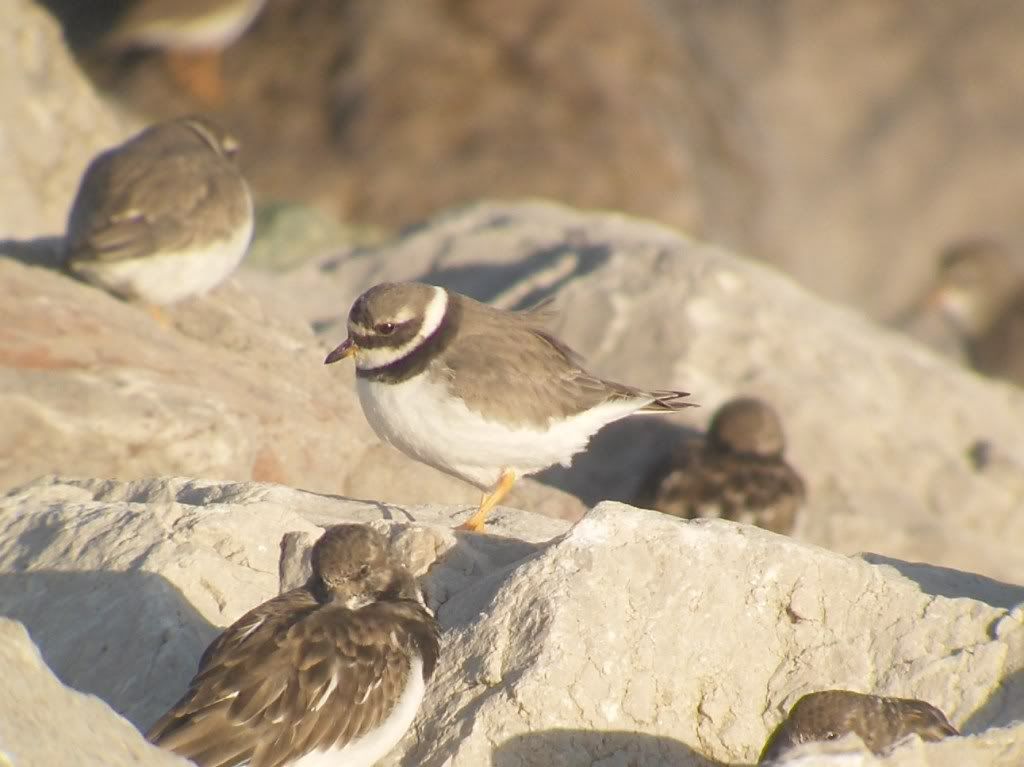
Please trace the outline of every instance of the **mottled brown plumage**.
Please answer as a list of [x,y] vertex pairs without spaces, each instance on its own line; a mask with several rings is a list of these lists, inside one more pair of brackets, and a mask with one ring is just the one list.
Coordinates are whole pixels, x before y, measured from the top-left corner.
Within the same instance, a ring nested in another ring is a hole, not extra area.
[[390,558],[384,537],[364,525],[340,525],[328,530],[313,547],[313,575],[306,585],[270,600],[240,618],[212,643],[201,658],[198,671],[181,700],[154,725],[147,736],[155,743],[190,759],[202,767],[285,767],[309,752],[341,748],[381,726],[407,688],[414,665],[421,662],[424,681],[432,674],[439,651],[438,625],[422,603],[422,597],[410,573]]
[[790,749],[802,743],[837,739],[849,734],[856,734],[875,755],[881,754],[909,735],[916,734],[926,741],[936,741],[959,734],[939,709],[921,700],[875,696],[841,690],[829,690],[805,695],[793,706],[788,715],[767,740],[759,759],[759,765],[777,759]]
[[706,438],[686,441],[676,449],[667,465],[657,467],[645,481],[636,504],[688,519],[712,517],[751,524],[780,533],[791,533],[798,512],[805,499],[805,486],[799,475],[784,459],[784,437],[780,420],[774,410],[764,402],[751,398],[733,399],[718,410],[711,422]]

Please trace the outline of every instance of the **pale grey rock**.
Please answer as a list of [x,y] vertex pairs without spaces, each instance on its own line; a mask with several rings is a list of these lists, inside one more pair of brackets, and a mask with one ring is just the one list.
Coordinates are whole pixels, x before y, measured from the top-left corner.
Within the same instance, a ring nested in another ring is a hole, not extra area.
[[63,234],[68,211],[82,172],[96,153],[126,138],[133,126],[100,100],[91,83],[80,71],[65,46],[59,25],[40,5],[30,0],[4,0],[3,11],[5,22],[0,29],[0,99],[4,106],[0,127],[0,238],[35,238]]
[[[382,503],[333,498],[274,485],[169,479],[127,482],[49,478],[16,491],[0,501],[0,614],[25,622],[48,663],[66,684],[101,697],[134,723],[144,729],[177,700],[209,641],[240,615],[278,592],[282,539],[286,534],[314,541],[324,526],[346,521],[428,525],[427,529],[395,534],[411,568],[420,575],[445,550],[457,546],[452,521],[467,516],[470,510],[444,507],[401,508]],[[537,546],[525,541],[545,540],[565,530],[566,522],[500,508],[494,515],[493,531],[516,539],[496,547],[491,537],[470,538],[450,556],[445,575],[432,581],[431,597],[438,600],[491,566],[531,553]]]
[[[808,482],[808,500],[796,536],[845,553],[865,551],[976,572],[1013,583],[1024,583],[1024,564],[1015,542],[1024,538],[1024,443],[1024,391],[968,373],[903,337],[815,297],[772,270],[659,225],[619,215],[590,213],[539,203],[483,203],[453,211],[382,247],[351,251],[274,278],[248,273],[241,278],[267,300],[287,294],[302,298],[300,310],[331,346],[345,337],[344,318],[352,300],[368,286],[382,281],[416,279],[439,284],[505,307],[520,307],[554,297],[555,331],[580,352],[598,373],[639,386],[686,389],[702,408],[675,416],[626,419],[603,430],[570,470],[552,469],[543,478],[593,504],[606,499],[631,502],[651,462],[671,448],[687,429],[703,428],[718,404],[743,393],[767,399],[780,413],[788,438],[787,456]],[[981,440],[991,443],[1003,469],[988,471],[973,466],[970,451]],[[339,364],[331,375],[347,384],[349,371]]]
[[[1020,710],[1024,633],[1021,615],[977,601],[948,599],[924,593],[915,582],[849,558],[754,529],[717,521],[686,522],[609,503],[600,505],[565,535],[509,573],[487,577],[442,607],[439,616],[448,630],[445,647],[456,647],[455,656],[445,655],[427,701],[420,742],[407,753],[417,765],[484,765],[495,748],[495,764],[589,764],[631,753],[627,745],[615,753],[595,739],[581,737],[571,757],[543,754],[544,732],[571,730],[590,732],[635,730],[686,745],[696,753],[678,764],[753,762],[767,734],[798,697],[817,688],[842,687],[927,699],[942,708],[967,734],[1010,723]],[[637,747],[629,764],[663,764],[668,747],[644,752]],[[1015,746],[1016,759],[1024,753],[1024,742]]]
[[339,249],[382,240],[384,235],[371,229],[343,225],[341,221],[314,207],[295,203],[277,203],[261,205],[255,210],[255,227],[252,241],[245,259],[245,266],[271,270],[288,270],[309,259],[329,255]]
[[[648,469],[689,430],[703,428],[718,403],[742,393],[763,397],[779,410],[790,439],[789,458],[808,480],[809,498],[797,537],[848,553],[863,551],[968,570],[1010,582],[1024,582],[1024,563],[1012,542],[1024,536],[1024,447],[1015,425],[1024,421],[1024,393],[953,368],[910,342],[815,298],[772,271],[654,224],[616,215],[584,213],[549,204],[480,204],[443,216],[385,247],[359,250],[282,275],[243,274],[244,284],[264,301],[234,284],[171,312],[171,327],[160,326],[134,307],[52,272],[0,259],[0,286],[11,299],[0,304],[0,324],[13,330],[0,349],[0,486],[9,487],[52,472],[131,478],[174,474],[278,482],[315,491],[403,504],[475,504],[477,490],[404,457],[375,438],[358,406],[351,365],[322,366],[324,353],[344,336],[343,319],[352,299],[370,284],[383,280],[418,278],[441,283],[504,306],[522,306],[552,296],[560,316],[554,329],[588,358],[597,372],[641,386],[686,388],[703,408],[670,417],[631,418],[603,430],[569,470],[557,468],[515,487],[508,505],[571,520],[602,499],[631,502]],[[990,444],[1000,467],[978,468],[971,452],[978,443]],[[317,339],[303,321],[325,328]]]
[[309,579],[312,570],[311,559],[311,550],[316,538],[308,533],[293,531],[287,533],[282,537],[280,546],[281,550],[278,569],[279,575],[279,592],[284,593],[301,586]]
[[322,496],[273,485],[173,479],[126,482],[50,478],[22,488],[0,501],[0,612],[24,620],[48,662],[65,683],[96,694],[143,728],[180,694],[207,639],[250,607],[278,592],[281,537],[291,533],[293,557],[329,523],[363,521],[388,532],[427,587],[445,630],[441,661],[414,729],[386,764],[519,767],[751,763],[770,732],[797,698],[812,690],[838,687],[925,699],[944,710],[967,737],[936,744],[909,742],[877,765],[1017,765],[1024,756],[1024,724],[1016,722],[1024,705],[1024,601],[1019,588],[945,570],[934,575],[951,587],[961,580],[974,598],[930,594],[930,569],[901,575],[898,563],[878,566],[764,531],[717,520],[685,521],[613,503],[601,504],[569,530],[562,521],[505,509],[496,515],[493,537],[452,533],[450,507],[402,507]]
[[0,763],[6,767],[55,767],[64,765],[78,767],[186,767],[191,763],[148,744],[130,723],[118,716],[98,698],[69,689],[60,683],[46,666],[24,627],[15,621],[0,618],[0,675],[3,679],[4,693],[0,698]]
[[[339,377],[322,364],[328,349],[280,299],[262,303],[230,281],[210,294],[167,309],[168,324],[157,322],[142,309],[53,271],[0,258],[0,325],[11,330],[0,346],[0,481],[3,490],[49,473],[130,478],[184,474],[222,479],[278,482],[311,490],[400,503],[438,502],[477,505],[479,490],[411,460],[379,441],[365,421],[355,393],[351,368]],[[584,504],[566,493],[531,480],[516,487],[508,503],[558,517],[579,518]]]
[[[294,316],[284,300],[261,306],[229,284],[212,295],[167,312],[171,325],[163,327],[139,310],[58,273],[66,217],[81,174],[96,153],[124,139],[136,126],[101,101],[64,46],[60,28],[47,13],[30,0],[9,0],[0,37],[0,96],[6,107],[0,126],[0,305],[0,323],[11,330],[0,345],[0,490],[52,472],[128,478],[180,474],[240,480],[276,481],[313,490],[406,503],[479,503],[478,490],[409,460],[381,444],[365,423],[350,382],[332,380],[321,363],[327,351]],[[578,519],[585,506],[570,495],[530,480],[517,487],[508,502],[559,517]]]

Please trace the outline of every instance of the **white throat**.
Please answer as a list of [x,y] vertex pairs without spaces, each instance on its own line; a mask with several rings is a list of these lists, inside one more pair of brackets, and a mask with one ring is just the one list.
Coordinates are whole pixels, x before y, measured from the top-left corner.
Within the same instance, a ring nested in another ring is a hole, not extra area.
[[387,366],[405,357],[416,349],[439,328],[445,316],[448,306],[448,293],[442,288],[433,286],[434,294],[428,303],[424,311],[423,320],[420,330],[411,340],[399,347],[386,347],[371,349],[360,349],[356,354],[355,363],[357,368],[364,370],[372,370]]

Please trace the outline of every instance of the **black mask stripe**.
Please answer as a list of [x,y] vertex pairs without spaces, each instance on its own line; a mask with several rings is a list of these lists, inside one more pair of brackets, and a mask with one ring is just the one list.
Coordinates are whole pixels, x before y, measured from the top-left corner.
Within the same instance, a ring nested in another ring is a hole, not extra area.
[[[457,297],[449,293],[448,305],[444,315],[436,330],[402,358],[383,366],[369,370],[357,368],[356,373],[358,378],[385,383],[400,383],[422,372],[438,354],[448,347],[454,338],[462,319],[462,306]],[[360,340],[355,339],[358,346]]]
[[375,334],[369,335],[353,334],[352,339],[358,348],[375,349],[391,347],[398,348],[413,340],[420,330],[422,323],[422,319],[413,319],[396,325],[394,331],[388,335]]

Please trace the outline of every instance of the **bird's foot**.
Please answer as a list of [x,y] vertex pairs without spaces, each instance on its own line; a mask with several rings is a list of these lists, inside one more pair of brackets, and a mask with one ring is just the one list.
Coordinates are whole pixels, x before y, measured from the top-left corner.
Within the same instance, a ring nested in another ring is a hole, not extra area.
[[146,303],[145,307],[146,313],[158,324],[165,329],[169,329],[173,327],[173,321],[169,314],[160,306]]
[[505,469],[501,474],[492,490],[484,495],[477,511],[465,522],[454,528],[457,530],[478,533],[484,533],[486,519],[489,514],[507,495],[516,480],[516,475],[513,471]]
[[476,515],[453,529],[458,531],[477,533],[484,533],[486,525],[484,520],[476,520]]

